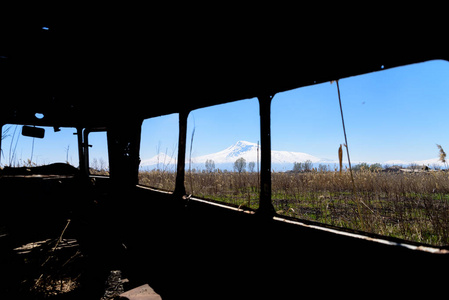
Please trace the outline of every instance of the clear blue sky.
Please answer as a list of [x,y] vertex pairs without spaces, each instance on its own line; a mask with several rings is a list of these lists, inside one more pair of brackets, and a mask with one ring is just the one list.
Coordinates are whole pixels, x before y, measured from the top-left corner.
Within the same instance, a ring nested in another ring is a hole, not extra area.
[[448,120],[449,106],[449,63],[444,61],[432,61],[408,66],[341,80],[340,84],[344,111],[351,154],[355,161],[375,161],[382,162],[388,160],[418,161],[438,157],[437,143],[449,150]]
[[[41,127],[45,129],[45,135],[43,139],[34,138],[34,150],[33,147],[33,138],[20,135],[22,126],[16,125],[7,125],[3,126],[1,165],[7,165],[11,164],[21,166],[28,160],[32,158],[32,162],[39,165],[57,162],[68,162],[77,167],[79,163],[78,156],[77,136],[72,133],[76,132],[76,128],[67,128],[61,127],[59,132],[55,132],[53,127]],[[94,132],[89,135],[89,144],[93,146],[89,148],[90,154],[90,161],[97,160],[99,166],[102,160],[105,167],[108,165],[107,144],[107,140],[105,132]]]
[[[73,128],[61,128],[61,132],[54,132],[53,127],[43,127],[45,130],[45,137],[41,139],[22,136],[21,131],[22,126],[16,125],[3,125],[2,154],[1,159],[2,165],[9,164],[21,165],[29,159],[38,164],[46,164],[54,162],[65,162],[67,158],[68,161],[77,166],[78,164],[77,136],[72,134],[77,131]],[[33,147],[33,139],[34,141],[34,150]]]
[[[449,63],[445,61],[432,61],[398,68],[381,70],[376,72],[339,80],[351,158],[355,162],[384,162],[390,160],[417,161],[438,157],[437,142],[449,152]],[[344,143],[336,85],[328,82],[281,93],[275,95],[272,104],[272,150],[281,150],[303,152],[322,158],[337,160],[337,150],[340,144]],[[240,140],[245,140],[256,143],[260,139],[258,100],[254,98],[196,110],[190,113],[188,120],[188,136],[187,155],[189,155],[190,143],[193,127],[195,131],[192,157],[198,156],[220,151]],[[178,132],[178,114],[173,114],[146,120],[143,125],[142,131],[141,156],[142,160],[148,159],[160,152],[170,154],[177,152]],[[66,161],[67,147],[69,147],[69,161],[76,165],[78,161],[74,129],[66,129],[59,133],[54,133],[52,128],[47,128],[45,140],[36,139],[33,160],[39,162]],[[102,158],[107,161],[106,146],[106,138],[104,134],[96,134],[89,142],[95,146],[91,148],[91,157]],[[16,152],[17,158],[23,160],[29,157],[32,144],[32,138],[20,136]],[[3,141],[2,164],[8,161],[12,130],[8,131],[9,137]],[[44,155],[47,150],[54,159]]]
[[[448,122],[449,108],[449,63],[445,61],[432,61],[396,68],[381,70],[377,72],[346,78],[339,81],[351,157],[354,162],[378,162],[383,163],[390,160],[417,161],[438,157],[437,143],[449,150]],[[280,93],[275,95],[272,104],[272,150],[281,150],[303,152],[322,158],[337,160],[337,148],[344,143],[336,83],[327,82]],[[222,150],[238,140],[247,140],[256,143],[259,139],[259,115],[257,99],[248,99],[242,101],[196,110],[189,117],[188,140],[195,123],[193,157]]]
[[[351,156],[354,161],[383,162],[390,160],[416,161],[437,157],[436,143],[449,147],[447,131],[449,123],[447,119],[449,111],[449,63],[444,61],[433,61],[425,63],[391,69],[343,79],[339,81],[347,133]],[[274,149],[305,152],[320,157],[324,157],[336,160],[337,147],[344,142],[336,84],[324,83],[278,94],[274,97],[272,109],[272,143]]]

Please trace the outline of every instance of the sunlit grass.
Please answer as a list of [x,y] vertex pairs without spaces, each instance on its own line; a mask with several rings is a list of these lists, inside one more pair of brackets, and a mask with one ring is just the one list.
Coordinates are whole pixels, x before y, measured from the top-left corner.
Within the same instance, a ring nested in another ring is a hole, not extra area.
[[[393,173],[366,170],[362,170],[354,173],[355,192],[349,172],[332,172],[272,173],[272,202],[277,214],[348,228],[435,245],[448,245],[449,239],[449,174],[445,172]],[[199,197],[231,204],[236,206],[257,209],[259,194],[259,178],[257,173],[211,172],[193,172],[186,174],[186,185],[187,193]],[[140,173],[140,183],[165,190],[174,190],[175,173],[154,170]]]

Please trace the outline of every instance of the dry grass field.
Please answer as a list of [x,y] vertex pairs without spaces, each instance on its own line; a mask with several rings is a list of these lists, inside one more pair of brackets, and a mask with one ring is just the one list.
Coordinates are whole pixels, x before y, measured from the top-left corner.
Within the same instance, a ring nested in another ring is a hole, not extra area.
[[[440,246],[449,245],[449,173],[441,171],[406,173],[392,173],[377,171],[362,170],[354,173],[354,185],[349,172],[338,172],[272,173],[272,202],[278,214],[348,228]],[[258,209],[259,187],[258,173],[217,172],[207,173],[187,172],[185,185],[188,193],[200,197],[254,209]],[[154,170],[140,173],[140,183],[165,190],[174,190],[175,173]]]

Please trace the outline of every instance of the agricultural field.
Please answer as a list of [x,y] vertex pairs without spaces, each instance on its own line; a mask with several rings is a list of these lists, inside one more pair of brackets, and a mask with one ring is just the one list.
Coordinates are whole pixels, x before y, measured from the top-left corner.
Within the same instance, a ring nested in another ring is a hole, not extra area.
[[[442,171],[418,172],[386,172],[363,169],[353,173],[354,182],[349,171],[339,172],[330,171],[324,172],[315,171],[298,173],[290,172],[272,172],[272,202],[277,214],[348,228],[439,246],[449,245],[449,173]],[[191,172],[187,172],[185,184],[187,193],[195,196],[253,209],[258,209],[259,187],[259,178],[257,172]],[[152,171],[140,172],[139,179],[141,184],[165,190],[174,190],[175,172]]]

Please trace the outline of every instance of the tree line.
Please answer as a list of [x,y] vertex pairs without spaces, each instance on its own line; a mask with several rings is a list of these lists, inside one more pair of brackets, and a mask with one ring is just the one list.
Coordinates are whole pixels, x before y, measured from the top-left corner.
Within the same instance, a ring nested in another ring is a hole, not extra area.
[[[241,173],[246,171],[247,164],[245,159],[243,158],[238,158],[234,163],[233,167],[235,172]],[[209,159],[205,161],[205,166],[206,172],[211,173],[216,171],[215,164],[214,160]],[[249,172],[254,172],[255,170],[255,166],[256,166],[255,162],[249,162],[248,165]]]

